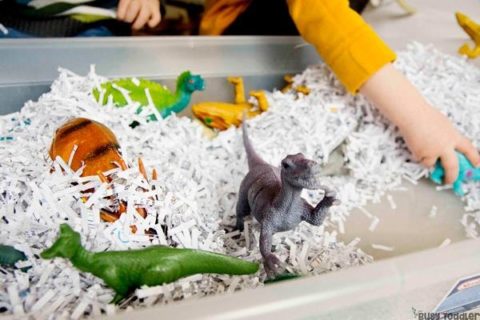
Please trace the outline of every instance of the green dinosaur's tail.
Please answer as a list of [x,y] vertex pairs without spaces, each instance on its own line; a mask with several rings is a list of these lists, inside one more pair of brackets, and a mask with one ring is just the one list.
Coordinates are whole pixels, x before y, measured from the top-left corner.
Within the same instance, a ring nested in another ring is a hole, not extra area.
[[238,275],[251,274],[257,272],[260,266],[256,263],[250,262],[237,258],[211,252],[196,250],[184,249],[180,263],[183,276],[191,275],[201,273],[227,274],[232,275]]

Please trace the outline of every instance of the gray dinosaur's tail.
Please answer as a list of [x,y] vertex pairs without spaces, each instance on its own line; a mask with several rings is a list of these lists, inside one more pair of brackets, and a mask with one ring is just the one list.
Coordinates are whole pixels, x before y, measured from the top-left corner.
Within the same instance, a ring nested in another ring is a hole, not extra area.
[[264,163],[264,162],[255,151],[252,145],[247,132],[246,117],[246,112],[243,113],[242,122],[242,129],[244,146],[246,151],[248,161],[248,165],[250,169],[251,168],[256,164],[260,163]]

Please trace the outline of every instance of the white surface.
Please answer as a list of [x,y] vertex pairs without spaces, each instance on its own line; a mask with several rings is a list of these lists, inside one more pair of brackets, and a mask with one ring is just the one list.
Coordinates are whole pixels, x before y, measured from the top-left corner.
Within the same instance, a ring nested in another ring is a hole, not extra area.
[[457,54],[457,49],[464,43],[470,39],[458,25],[455,18],[455,11],[463,12],[476,21],[480,21],[480,0],[407,0],[407,2],[417,9],[417,13],[413,15],[407,15],[399,5],[393,0],[386,0],[384,5],[377,8],[370,6],[367,7],[363,15],[364,19],[369,23],[392,48],[399,50],[404,49],[407,43],[413,41],[417,41],[425,44],[432,43],[443,52],[451,54]]

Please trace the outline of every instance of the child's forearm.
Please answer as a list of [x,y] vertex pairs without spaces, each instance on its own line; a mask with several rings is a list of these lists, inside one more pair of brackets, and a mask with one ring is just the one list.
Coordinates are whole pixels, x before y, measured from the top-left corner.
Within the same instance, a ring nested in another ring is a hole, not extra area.
[[439,158],[446,172],[445,177],[445,183],[453,183],[458,175],[458,163],[455,150],[465,154],[472,164],[476,166],[480,164],[480,157],[478,152],[469,140],[458,132],[446,116],[430,105],[408,79],[395,69],[391,64],[387,64],[369,78],[362,86],[360,90],[379,110],[382,114],[398,127],[406,143],[416,160],[428,167],[432,167]]
[[419,92],[409,81],[403,74],[397,71],[391,63],[387,64],[368,79],[360,89],[360,93],[366,96],[379,110],[384,116],[400,128],[400,130],[404,130],[414,125],[420,121],[428,121],[428,119],[423,119],[426,114],[427,109],[431,108]]

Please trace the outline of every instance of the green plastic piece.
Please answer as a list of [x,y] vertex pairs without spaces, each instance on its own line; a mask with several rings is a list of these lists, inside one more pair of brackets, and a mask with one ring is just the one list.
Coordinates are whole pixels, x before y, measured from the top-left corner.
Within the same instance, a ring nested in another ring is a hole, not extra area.
[[266,284],[270,284],[283,281],[295,279],[300,278],[301,276],[296,274],[288,273],[283,273],[285,274],[281,274],[272,279],[265,280],[264,283]]
[[[164,118],[168,116],[173,112],[178,113],[185,109],[190,102],[192,93],[196,91],[200,91],[204,90],[204,79],[199,75],[193,75],[188,71],[184,71],[177,79],[176,90],[173,94],[168,88],[159,83],[144,79],[138,79],[139,83],[131,78],[127,78],[114,80],[103,83],[101,86],[105,91],[102,101],[99,101],[100,97],[100,93],[98,89],[93,89],[93,94],[96,100],[103,105],[107,104],[110,95],[114,104],[119,107],[124,107],[127,103],[126,98],[118,88],[124,89],[128,91],[131,100],[139,103],[141,107],[145,107],[149,105],[149,101],[144,89],[148,89],[153,103],[160,114]],[[150,117],[151,120],[157,120],[153,113]]]
[[101,252],[97,253],[87,251],[82,247],[79,234],[66,224],[61,224],[60,229],[60,236],[52,246],[41,253],[41,258],[48,259],[60,257],[69,259],[75,267],[84,272],[88,272],[104,280],[106,284],[117,293],[111,303],[118,303],[138,288],[142,286],[155,286],[172,282],[184,277],[201,273],[207,273],[237,275],[250,274],[257,272],[259,268],[258,264],[227,256],[206,251],[158,246],[153,246],[138,250]]
[[2,245],[0,245],[0,265],[3,266],[14,267],[17,262],[27,260],[27,258],[23,252],[16,249],[10,246]]

